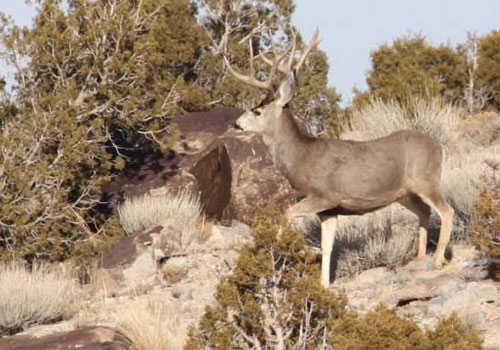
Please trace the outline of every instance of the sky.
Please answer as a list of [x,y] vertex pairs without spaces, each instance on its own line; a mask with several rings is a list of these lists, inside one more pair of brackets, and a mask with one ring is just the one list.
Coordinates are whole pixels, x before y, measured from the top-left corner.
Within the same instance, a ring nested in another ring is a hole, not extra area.
[[[433,45],[446,44],[454,46],[465,41],[469,31],[481,36],[495,29],[500,29],[500,0],[296,0],[296,9],[291,21],[299,30],[307,41],[316,27],[319,27],[321,37],[320,48],[327,53],[330,65],[329,84],[337,89],[343,96],[342,106],[346,106],[352,97],[352,91],[354,87],[362,90],[366,88],[365,79],[366,72],[370,69],[370,52],[384,44],[391,44],[393,40],[404,35],[421,34]],[[26,25],[30,23],[33,12],[25,5],[23,0],[0,0],[0,10],[12,16],[18,23]],[[7,70],[5,65],[0,64],[0,75],[7,76]]]
[[292,21],[307,41],[318,26],[322,40],[319,45],[328,55],[330,65],[329,76],[329,84],[335,87],[343,96],[342,105],[346,105],[352,97],[352,89],[356,87],[362,90],[366,89],[365,79],[366,73],[370,68],[370,51],[377,49],[380,45],[392,43],[394,39],[407,35],[422,34],[431,45],[448,44],[453,46],[465,42],[468,32],[474,32],[478,35],[484,35],[495,29],[500,29],[500,0],[301,0],[296,0],[296,8]]

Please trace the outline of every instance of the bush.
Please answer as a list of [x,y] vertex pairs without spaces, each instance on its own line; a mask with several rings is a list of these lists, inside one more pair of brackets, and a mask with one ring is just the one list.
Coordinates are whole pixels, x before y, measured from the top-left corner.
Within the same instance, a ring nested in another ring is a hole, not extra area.
[[362,319],[353,311],[346,310],[346,296],[333,294],[319,284],[319,270],[312,253],[304,245],[303,237],[282,221],[275,212],[269,216],[261,215],[254,223],[254,244],[243,248],[233,274],[221,280],[216,293],[216,305],[207,307],[197,329],[192,329],[185,349],[333,349],[390,349],[448,350],[455,349],[472,350],[481,349],[481,341],[474,331],[465,329],[456,316],[441,320],[435,331],[424,331],[411,319],[397,317],[395,311],[382,306]]
[[490,264],[490,273],[493,278],[500,280],[500,182],[495,179],[488,180],[481,191],[479,200],[475,203],[475,207],[477,216],[470,228],[470,236],[472,241],[479,250],[486,256],[493,259],[498,259]]
[[[38,2],[32,27],[20,28],[0,12],[0,41],[6,54],[1,57],[8,60],[17,71],[12,101],[2,101],[0,109],[10,115],[1,118],[0,149],[7,150],[0,155],[0,173],[2,177],[0,205],[0,258],[12,256],[28,260],[41,259],[61,261],[75,254],[87,261],[88,256],[79,256],[81,252],[91,253],[87,247],[76,247],[89,241],[102,242],[122,234],[102,196],[101,185],[122,170],[127,160],[134,156],[138,147],[144,152],[168,149],[176,138],[168,117],[181,110],[195,109],[192,94],[203,95],[193,73],[206,39],[203,28],[198,25],[194,8],[189,1],[170,0],[123,1],[106,2],[82,0],[65,3],[61,1],[45,0]],[[203,90],[207,102],[209,93]]]
[[434,330],[422,330],[412,319],[398,317],[394,311],[380,305],[375,311],[368,313],[366,317],[360,318],[353,313],[349,313],[333,326],[333,331],[330,338],[331,343],[335,349],[350,350],[376,350],[383,349],[406,350],[450,350],[454,349],[469,350],[477,350],[482,349],[482,341],[474,330],[469,330],[464,327],[456,314],[451,315],[448,319],[441,319]]
[[493,31],[479,39],[478,46],[477,69],[475,73],[477,80],[477,85],[484,90],[484,92],[489,98],[487,104],[495,110],[500,109],[500,30],[494,30]]
[[139,350],[173,350],[182,349],[182,340],[186,338],[187,326],[182,321],[182,310],[162,302],[158,298],[147,301],[136,300],[117,310],[116,321],[118,328],[124,336],[128,343],[130,349]]
[[390,45],[383,45],[371,52],[371,58],[372,66],[367,75],[366,81],[368,86],[368,92],[357,92],[353,103],[358,106],[367,102],[369,96],[383,99],[385,101],[393,99],[403,104],[410,96],[438,96],[443,98],[448,102],[455,103],[461,101],[467,81],[467,65],[465,55],[449,46],[443,45],[436,47],[429,45],[423,36],[418,35],[398,38]]
[[313,254],[305,248],[303,238],[289,226],[285,225],[277,213],[273,210],[270,216],[261,215],[254,223],[254,244],[243,247],[233,275],[221,279],[216,292],[217,305],[208,307],[200,322],[199,330],[192,330],[185,349],[232,349],[255,348],[290,349],[303,348],[325,349],[328,321],[337,319],[345,313],[345,297],[335,295],[322,287],[319,281],[319,270]]
[[338,227],[335,240],[334,251],[340,254],[337,262],[336,277],[349,277],[369,269],[381,266],[393,269],[404,265],[416,257],[416,236],[415,231],[418,226],[418,220],[416,216],[401,206],[395,206],[372,213],[356,216],[342,217],[338,222]]
[[53,322],[59,320],[70,312],[74,306],[76,295],[76,286],[75,281],[59,271],[46,265],[34,265],[30,273],[21,262],[12,262],[11,264],[0,264],[0,336],[16,333],[34,325]]
[[187,230],[193,230],[201,217],[201,205],[198,197],[194,196],[188,191],[182,191],[176,194],[169,193],[157,196],[145,195],[128,199],[118,206],[118,211],[121,223],[126,232],[130,235],[134,233],[142,231],[162,222],[171,219],[183,227]]

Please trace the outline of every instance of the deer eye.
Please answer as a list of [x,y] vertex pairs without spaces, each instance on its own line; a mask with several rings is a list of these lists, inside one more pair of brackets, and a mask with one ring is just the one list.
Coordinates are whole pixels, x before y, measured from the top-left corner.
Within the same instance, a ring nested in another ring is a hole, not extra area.
[[260,116],[262,113],[262,108],[260,107],[256,107],[258,108],[254,108],[252,111],[256,116]]

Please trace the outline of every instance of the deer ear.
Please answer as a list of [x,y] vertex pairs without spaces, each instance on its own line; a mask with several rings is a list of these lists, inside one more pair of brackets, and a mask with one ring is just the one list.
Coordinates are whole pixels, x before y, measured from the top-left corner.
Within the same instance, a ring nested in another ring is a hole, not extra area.
[[278,91],[278,97],[276,101],[279,106],[283,107],[289,103],[296,93],[298,89],[297,88],[295,81],[295,77],[293,72],[289,72],[291,73],[288,73],[286,78],[281,84]]

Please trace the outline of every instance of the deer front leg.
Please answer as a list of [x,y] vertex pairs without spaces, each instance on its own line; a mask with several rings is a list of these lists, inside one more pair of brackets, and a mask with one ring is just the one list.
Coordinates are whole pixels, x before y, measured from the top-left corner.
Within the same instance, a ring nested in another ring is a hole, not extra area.
[[[320,220],[322,221],[321,228],[322,267],[321,268],[321,284],[325,287],[329,287],[330,277],[330,267],[331,255],[335,236],[336,222],[336,217],[324,217],[320,215]],[[310,196],[305,198],[301,201],[288,209],[285,215],[287,219],[291,222],[293,217],[297,217],[316,214],[336,207],[338,201],[336,201]]]
[[321,229],[321,244],[322,254],[321,277],[321,284],[326,288],[328,288],[330,283],[330,270],[331,256],[334,242],[335,238],[335,234],[337,223],[337,217],[330,217],[323,221],[322,220]]

